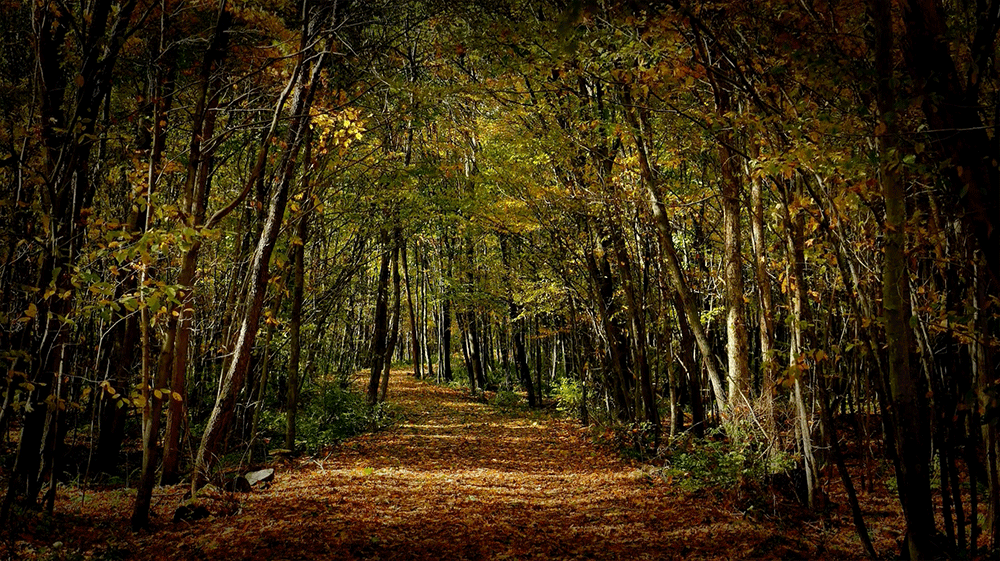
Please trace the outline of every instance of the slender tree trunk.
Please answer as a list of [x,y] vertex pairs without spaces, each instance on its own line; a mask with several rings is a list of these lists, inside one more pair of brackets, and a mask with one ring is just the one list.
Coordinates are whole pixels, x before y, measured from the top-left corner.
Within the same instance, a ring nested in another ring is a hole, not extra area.
[[681,400],[682,385],[678,366],[680,358],[675,350],[670,321],[670,316],[667,311],[673,300],[669,289],[662,281],[659,288],[660,292],[659,312],[662,323],[660,327],[661,332],[658,338],[658,348],[657,352],[662,365],[661,370],[666,369],[670,410],[669,417],[669,436],[674,437],[683,430],[684,418]]
[[771,284],[767,271],[766,245],[763,217],[762,180],[751,180],[751,220],[754,257],[754,269],[759,305],[759,340],[761,357],[762,381],[758,409],[763,419],[762,424],[769,441],[769,450],[780,450],[779,435],[774,401],[777,393],[778,366],[775,355],[774,344],[774,317]]
[[391,370],[393,353],[397,346],[401,311],[401,288],[399,267],[401,235],[398,227],[394,235],[395,244],[392,254],[392,275],[393,293],[392,316],[385,352],[384,367],[379,394],[379,401],[384,402],[387,395],[388,382]]
[[509,306],[512,325],[512,333],[514,348],[514,363],[518,374],[518,378],[524,386],[528,396],[529,407],[534,408],[538,407],[540,403],[535,391],[527,361],[524,337],[524,322],[519,318],[521,311],[520,307],[512,301]]
[[439,371],[446,382],[452,382],[453,376],[451,361],[452,337],[452,312],[451,301],[446,295],[442,302],[441,323],[441,339],[439,347],[439,353],[441,357]]
[[410,278],[405,241],[401,248],[402,255],[403,273],[407,298],[407,304],[410,321],[410,332],[414,373],[418,379],[423,377],[421,361],[422,355],[422,346],[418,336],[418,332],[417,328],[418,318],[414,304],[413,291],[413,286]]
[[[808,296],[805,281],[805,262],[803,232],[804,227],[801,215],[791,215],[788,210],[792,197],[786,187],[782,192],[784,199],[785,226],[789,271],[791,302],[791,318],[792,330],[789,357],[789,368],[795,375],[792,399],[796,412],[797,428],[802,454],[807,486],[807,503],[810,508],[814,507],[818,473],[812,441],[810,418],[802,391],[802,377],[806,375],[807,361],[804,357],[807,350],[804,343],[805,337],[804,331],[812,328],[806,323],[809,316],[808,307]],[[801,194],[797,191],[793,194],[797,197]]]
[[929,444],[928,410],[918,378],[911,365],[911,354],[914,348],[912,339],[909,276],[906,266],[906,222],[905,191],[900,172],[900,154],[896,146],[898,131],[895,112],[896,101],[893,86],[892,59],[893,37],[890,4],[887,0],[875,0],[876,62],[879,77],[877,91],[881,134],[877,138],[880,155],[880,177],[885,206],[885,241],[883,275],[883,305],[891,396],[898,458],[897,479],[900,498],[907,524],[907,546],[911,560],[937,557],[938,552],[932,541],[936,531],[931,497],[928,456]]
[[463,357],[466,369],[467,379],[472,394],[475,394],[477,390],[477,383],[478,379],[474,374],[475,367],[472,360],[471,341],[471,335],[468,323],[469,319],[468,312],[461,312],[457,314],[457,322],[460,334]]
[[626,301],[632,338],[633,370],[640,395],[644,420],[652,427],[653,435],[652,450],[656,449],[659,443],[661,424],[651,376],[651,370],[647,355],[646,327],[644,307],[641,303],[635,289],[635,277],[628,252],[623,240],[617,231],[612,231],[611,237],[616,255]]
[[[744,298],[744,283],[742,275],[742,236],[740,220],[741,193],[742,187],[735,155],[732,148],[734,140],[728,128],[724,128],[717,134],[718,152],[720,161],[721,175],[724,242],[724,277],[727,318],[727,344],[729,396],[728,405],[732,411],[744,411],[743,415],[754,414],[746,409],[750,407],[750,378],[748,360],[749,355]],[[731,92],[714,78],[715,72],[708,71],[715,95],[716,112],[723,120],[733,110]]]
[[479,328],[477,315],[473,309],[468,312],[468,318],[470,345],[470,357],[472,364],[473,370],[470,375],[475,377],[475,383],[474,387],[478,387],[479,391],[486,391],[486,381],[484,368],[482,339]]
[[[272,367],[271,358],[274,354],[271,347],[275,330],[275,318],[280,311],[283,294],[279,292],[275,297],[271,305],[269,314],[265,313],[271,321],[266,321],[264,341],[259,350],[260,358],[260,365],[258,377],[249,383],[247,401],[241,433],[245,435],[248,427],[249,429],[247,441],[251,451],[248,455],[249,461],[253,461],[252,448],[257,438],[260,415],[264,405],[264,401],[270,379],[270,372]],[[247,425],[247,416],[249,416],[249,427]],[[257,368],[251,367],[251,372]]]
[[691,406],[692,418],[692,432],[699,438],[703,437],[706,426],[705,409],[702,396],[701,374],[694,359],[696,343],[685,314],[684,306],[678,293],[673,290],[672,299],[678,321],[678,326],[680,334],[680,362],[687,374],[688,380],[688,392]]
[[195,463],[195,471],[192,478],[192,495],[196,492],[208,478],[218,448],[231,420],[237,397],[244,384],[256,335],[269,277],[269,263],[279,232],[299,154],[310,120],[308,116],[315,84],[322,65],[323,54],[316,56],[311,71],[304,69],[305,47],[316,30],[314,26],[320,23],[318,15],[314,20],[306,16],[302,32],[302,51],[297,71],[295,92],[286,146],[278,164],[278,178],[268,209],[268,214],[252,260],[247,310],[244,315],[231,363],[222,380],[215,404],[200,443]]
[[615,318],[613,297],[614,291],[609,264],[605,255],[601,252],[599,264],[593,251],[588,251],[585,256],[593,292],[593,300],[597,305],[597,311],[607,340],[608,352],[607,356],[612,376],[608,379],[619,419],[631,421],[635,418],[628,396],[631,388],[629,381],[631,374],[626,348],[625,334]]
[[447,230],[442,235],[440,255],[440,275],[439,280],[441,288],[441,334],[439,346],[440,364],[439,371],[446,382],[451,382],[454,377],[451,363],[453,307],[451,290],[443,280],[452,275],[452,250]]
[[371,343],[371,372],[369,380],[367,398],[369,405],[374,406],[378,401],[378,395],[385,359],[389,317],[388,288],[392,255],[392,249],[389,245],[389,234],[383,231],[381,235],[383,243],[383,253],[380,264],[376,292],[373,333]]
[[[308,223],[311,210],[311,185],[308,181],[309,175],[307,171],[303,213],[296,225],[296,234],[297,242],[293,242],[293,279],[291,316],[289,322],[289,351],[288,380],[286,392],[286,423],[284,448],[294,451],[297,428],[297,422],[301,344],[302,309],[305,283],[304,260],[305,247],[308,241]],[[305,162],[311,162],[311,133],[308,133]],[[315,334],[319,336],[319,330]]]
[[435,375],[430,346],[429,326],[432,314],[430,310],[429,299],[430,287],[429,266],[425,251],[420,251],[419,244],[415,244],[414,249],[415,262],[419,265],[417,274],[419,290],[420,312],[421,319],[420,323],[422,328],[421,348],[426,366],[428,379],[434,379]]
[[660,235],[661,248],[664,256],[664,265],[681,302],[683,311],[691,331],[696,341],[713,390],[717,406],[722,413],[728,410],[725,392],[710,343],[701,322],[701,318],[680,266],[673,238],[673,230],[658,192],[657,177],[648,157],[644,136],[649,127],[637,118],[634,109],[625,113],[632,126],[633,139],[636,143],[641,175],[651,204],[653,217]]
[[[1000,436],[996,423],[982,423],[980,429],[987,469],[985,474],[988,485],[988,494],[986,498],[986,516],[984,532],[990,536],[990,549],[994,552],[1000,551]],[[970,351],[973,358],[979,405],[980,409],[986,411],[991,407],[991,397],[997,384],[991,347],[981,339],[973,342]],[[990,282],[987,274],[985,259],[980,257],[976,272],[974,287],[976,315],[974,320],[978,332],[984,334],[988,332],[988,297],[987,288]]]
[[[150,504],[155,473],[156,454],[159,425],[161,400],[154,400],[150,387],[153,382],[151,375],[152,364],[149,325],[150,320],[148,307],[142,306],[140,323],[141,328],[142,380],[141,393],[143,400],[142,436],[143,440],[143,462],[136,499],[131,519],[132,529],[139,529],[148,525]],[[166,382],[167,368],[157,368],[162,383]]]

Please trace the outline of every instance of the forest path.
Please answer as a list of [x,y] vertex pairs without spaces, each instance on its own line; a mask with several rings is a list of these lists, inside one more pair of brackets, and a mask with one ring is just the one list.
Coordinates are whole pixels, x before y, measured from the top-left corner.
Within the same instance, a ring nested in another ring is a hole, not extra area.
[[272,486],[241,496],[238,512],[195,522],[168,523],[146,537],[133,536],[129,547],[139,558],[212,559],[661,559],[852,556],[857,552],[818,548],[815,538],[783,537],[801,530],[776,527],[775,522],[748,519],[734,509],[686,494],[588,442],[585,431],[574,423],[500,411],[459,391],[418,381],[402,371],[394,371],[388,397],[405,419],[397,428],[347,441],[324,459],[303,459],[278,468]]

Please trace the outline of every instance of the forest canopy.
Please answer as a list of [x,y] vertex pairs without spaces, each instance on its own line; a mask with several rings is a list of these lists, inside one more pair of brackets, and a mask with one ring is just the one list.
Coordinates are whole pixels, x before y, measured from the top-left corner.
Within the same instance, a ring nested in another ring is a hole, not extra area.
[[[331,428],[355,413],[354,431],[378,421],[392,363],[407,362],[416,376],[484,391],[518,391],[535,407],[552,398],[583,423],[617,428],[637,456],[654,457],[681,435],[717,434],[748,451],[765,473],[800,472],[808,506],[821,499],[820,469],[833,464],[847,489],[861,541],[873,556],[843,448],[890,466],[907,524],[906,552],[912,559],[999,550],[1000,466],[998,462],[1000,290],[1000,69],[997,65],[1000,7],[998,0],[539,1],[243,0],[0,0],[0,353],[2,522],[20,505],[52,505],[59,480],[114,475],[129,447],[142,450],[132,527],[147,527],[153,486],[186,481],[193,491],[216,479],[229,452],[313,449],[342,436]],[[365,372],[365,403],[343,390]]]

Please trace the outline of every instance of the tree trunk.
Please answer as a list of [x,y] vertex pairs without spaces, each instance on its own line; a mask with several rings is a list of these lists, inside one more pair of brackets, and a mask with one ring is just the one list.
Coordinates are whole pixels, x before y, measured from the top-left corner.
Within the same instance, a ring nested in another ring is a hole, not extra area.
[[[744,299],[744,284],[742,276],[742,235],[740,221],[740,211],[742,186],[739,174],[740,166],[736,165],[734,152],[731,148],[734,140],[728,129],[724,127],[717,135],[718,153],[720,162],[721,174],[724,244],[724,277],[727,320],[727,355],[728,359],[729,407],[738,417],[754,413],[748,410],[751,404],[748,343]],[[725,119],[732,110],[731,92],[716,80],[714,72],[708,71],[715,96],[716,112],[719,117]]]
[[[304,198],[306,206],[296,226],[297,242],[293,242],[293,279],[291,316],[289,322],[289,351],[288,380],[286,394],[286,422],[284,447],[288,450],[294,451],[297,425],[298,400],[301,345],[302,308],[304,296],[304,259],[305,247],[308,240],[308,224],[311,210],[311,187],[307,178]],[[311,147],[307,144],[306,162],[311,161]],[[320,336],[318,330],[315,336]]]
[[777,391],[778,370],[774,347],[774,317],[771,284],[767,271],[766,245],[763,217],[762,181],[754,178],[751,182],[751,221],[754,256],[754,271],[759,303],[759,339],[761,359],[762,381],[758,409],[763,419],[762,424],[769,442],[768,450],[780,450],[779,435],[774,401]]
[[680,361],[688,376],[688,391],[692,414],[692,432],[699,438],[703,437],[706,426],[705,408],[702,398],[701,374],[694,359],[694,355],[696,344],[695,339],[687,319],[680,294],[675,290],[671,296],[678,320],[678,326],[680,333]]
[[529,407],[534,408],[540,406],[540,401],[536,395],[535,389],[528,366],[525,348],[524,333],[524,322],[519,318],[521,311],[520,307],[511,301],[509,306],[512,328],[512,333],[514,348],[514,363],[518,374],[518,378],[525,387],[528,397]]
[[401,248],[402,255],[401,256],[403,267],[403,275],[407,298],[407,305],[410,322],[410,333],[414,374],[418,379],[423,377],[421,361],[422,355],[422,346],[418,337],[418,332],[417,327],[418,319],[414,305],[413,290],[409,271],[405,241],[400,243],[404,243]]
[[810,508],[814,508],[815,494],[818,483],[818,467],[814,459],[810,419],[802,392],[802,378],[807,371],[802,367],[808,363],[804,357],[807,351],[804,331],[812,328],[807,323],[809,315],[808,295],[805,283],[805,262],[803,232],[804,225],[801,215],[797,214],[793,216],[788,210],[793,196],[797,197],[801,195],[798,189],[792,195],[787,188],[782,189],[786,239],[788,260],[790,264],[788,274],[789,278],[791,302],[791,320],[792,330],[789,357],[789,368],[795,375],[792,399],[796,411],[797,423],[797,431],[801,445],[807,490],[807,503]]
[[[150,387],[154,382],[151,378],[151,346],[149,328],[150,319],[148,307],[144,306],[141,310],[141,327],[142,381],[141,394],[143,399],[142,414],[143,461],[136,498],[131,519],[131,525],[134,531],[145,527],[149,524],[149,512],[157,459],[158,437],[162,399],[152,399],[156,396],[150,391]],[[157,368],[157,383],[165,385],[168,371],[165,364]],[[165,356],[161,354],[161,361],[165,360]]]
[[385,359],[389,319],[388,286],[390,274],[390,266],[392,258],[392,249],[389,245],[389,234],[384,231],[381,233],[383,250],[377,283],[373,330],[370,355],[371,367],[367,395],[368,404],[373,407],[378,401],[378,395]]
[[625,335],[615,316],[614,301],[614,289],[609,265],[603,251],[599,254],[600,264],[594,251],[587,251],[585,256],[593,292],[593,300],[597,305],[597,310],[607,342],[608,351],[606,355],[610,372],[608,381],[619,419],[631,421],[635,416],[628,397],[631,389],[629,382],[631,373],[626,346]]
[[[939,553],[932,542],[936,532],[931,496],[928,458],[929,442],[928,411],[918,377],[911,366],[912,342],[909,276],[906,266],[906,214],[904,185],[900,176],[900,153],[896,146],[898,133],[892,67],[893,34],[889,0],[875,0],[877,90],[881,133],[877,139],[880,156],[880,177],[885,206],[885,241],[883,275],[883,318],[885,325],[888,365],[898,461],[897,476],[899,494],[907,525],[907,543],[910,559],[934,558]],[[922,59],[921,65],[930,62]]]
[[669,436],[673,437],[677,435],[683,430],[684,422],[683,408],[680,400],[682,391],[681,377],[678,371],[679,358],[674,346],[670,323],[670,317],[667,311],[672,302],[671,294],[668,287],[664,283],[660,283],[660,293],[659,312],[662,323],[660,327],[661,332],[658,338],[658,346],[657,353],[660,358],[660,370],[666,369],[669,400]]
[[441,357],[439,370],[445,382],[452,382],[453,376],[451,361],[452,335],[452,308],[450,299],[446,295],[442,301],[441,322],[441,338],[439,346],[439,353]]
[[633,371],[641,397],[643,417],[653,430],[653,440],[650,447],[654,452],[659,443],[661,424],[651,376],[651,370],[647,356],[645,310],[635,289],[635,279],[627,249],[619,232],[613,229],[610,236],[613,244],[622,281],[622,287],[625,294],[631,335],[632,339]]
[[[626,111],[626,116],[630,121],[640,166],[641,177],[651,204],[654,221],[660,234],[661,247],[664,257],[664,265],[678,295],[690,329],[699,348],[714,394],[719,411],[724,413],[728,410],[725,391],[723,387],[714,354],[703,327],[699,313],[681,270],[673,238],[673,230],[658,192],[657,177],[648,157],[644,136],[650,128],[645,122],[635,115],[634,109]],[[626,101],[631,100],[630,95],[626,92]]]
[[304,48],[308,44],[318,22],[307,17],[303,25],[303,47],[298,64],[297,79],[286,145],[278,166],[278,178],[268,209],[268,214],[252,260],[248,296],[248,305],[243,318],[230,366],[222,379],[216,401],[199,446],[192,478],[192,495],[196,492],[208,478],[219,445],[230,423],[238,394],[242,388],[249,366],[269,277],[269,260],[279,233],[290,187],[296,167],[299,151],[306,136],[305,132],[309,125],[309,110],[312,100],[313,88],[322,65],[323,53],[315,57],[311,71],[307,72],[304,66],[305,55]]
[[392,315],[384,357],[384,367],[379,394],[379,402],[384,402],[387,395],[388,382],[391,370],[393,353],[397,346],[401,311],[401,292],[399,267],[401,236],[398,227],[394,235],[395,244],[392,253],[392,272],[393,294]]

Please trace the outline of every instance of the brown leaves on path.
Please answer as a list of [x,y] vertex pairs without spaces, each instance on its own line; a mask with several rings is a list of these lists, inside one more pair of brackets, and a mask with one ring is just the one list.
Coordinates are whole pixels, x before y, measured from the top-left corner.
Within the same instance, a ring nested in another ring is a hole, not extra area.
[[[238,496],[240,504],[205,520],[173,523],[168,520],[180,490],[158,490],[158,528],[152,533],[126,536],[115,533],[119,550],[141,559],[638,559],[858,557],[861,548],[840,549],[817,543],[815,529],[806,540],[797,536],[802,529],[778,529],[773,522],[748,519],[740,512],[690,496],[588,442],[585,431],[570,422],[500,412],[456,390],[426,384],[396,371],[388,398],[400,408],[404,421],[395,429],[350,440],[324,458],[301,459],[278,467],[274,483],[269,488]],[[91,512],[93,529],[75,528],[77,546],[85,550],[104,526],[126,527],[127,509],[111,512]],[[59,506],[79,514],[80,504]]]

